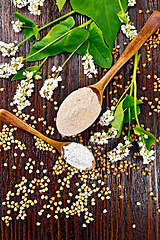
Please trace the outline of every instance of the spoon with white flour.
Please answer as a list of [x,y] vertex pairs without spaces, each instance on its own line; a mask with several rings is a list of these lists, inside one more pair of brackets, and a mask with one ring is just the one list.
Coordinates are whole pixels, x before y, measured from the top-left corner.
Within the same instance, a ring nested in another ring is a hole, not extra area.
[[57,149],[59,153],[63,156],[66,161],[66,162],[80,170],[91,170],[95,165],[95,160],[93,155],[88,148],[84,146],[81,144],[73,142],[61,142],[54,140],[51,139],[40,133],[40,132],[33,128],[23,121],[10,112],[4,109],[0,109],[0,120],[6,123],[14,126],[30,133],[34,135],[43,140]]
[[136,53],[145,42],[160,26],[160,11],[155,11],[150,17],[141,30],[137,35],[130,43],[126,48],[120,57],[117,61],[112,67],[104,76],[100,81],[90,86],[81,88],[73,92],[69,95],[66,98],[62,103],[58,111],[57,116],[56,122],[57,128],[60,133],[65,136],[70,136],[75,135],[83,131],[93,124],[93,123],[97,118],[100,113],[103,99],[103,94],[104,90],[108,84],[114,76],[125,63]]

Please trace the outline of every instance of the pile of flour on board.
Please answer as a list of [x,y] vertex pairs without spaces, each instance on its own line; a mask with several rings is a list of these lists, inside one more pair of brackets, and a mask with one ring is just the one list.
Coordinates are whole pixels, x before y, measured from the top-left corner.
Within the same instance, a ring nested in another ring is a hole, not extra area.
[[77,134],[83,131],[89,127],[95,121],[99,114],[101,110],[101,106],[97,95],[92,89],[87,87],[83,87],[73,92],[69,95],[67,97],[62,103],[57,114],[56,123],[58,131],[63,135],[68,136],[76,135]]
[[84,170],[88,168],[88,169],[92,167],[93,163],[92,162],[94,161],[94,157],[92,153],[90,152],[88,148],[87,148],[81,144],[75,143],[74,142],[62,147],[63,148],[63,155],[66,160],[67,163],[76,168],[80,170]]

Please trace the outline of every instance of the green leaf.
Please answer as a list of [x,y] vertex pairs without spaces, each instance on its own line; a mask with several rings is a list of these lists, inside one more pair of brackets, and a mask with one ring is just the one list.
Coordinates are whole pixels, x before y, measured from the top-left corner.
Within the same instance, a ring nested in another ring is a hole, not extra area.
[[[32,66],[30,67],[29,67],[20,71],[15,75],[13,76],[15,77],[12,77],[11,81],[25,79],[26,77],[26,76],[22,74],[27,71],[30,72],[39,70],[41,68],[38,66]],[[41,75],[39,73],[41,72],[36,72],[37,75]]]
[[142,135],[140,136],[144,136],[145,133],[148,137],[147,139],[143,137],[145,144],[147,149],[149,150],[155,141],[156,139],[153,134],[149,133],[151,132],[146,131],[142,128],[140,126],[136,125],[136,127],[134,129],[134,133],[139,136]]
[[[60,37],[64,34],[68,32],[70,28],[74,26],[75,22],[73,18],[74,17],[69,17],[64,21],[54,26],[44,38],[33,45],[30,52],[28,56],[30,56],[43,48],[47,45],[51,43],[55,40]],[[37,61],[43,59],[47,56],[53,56],[58,54],[62,52],[60,49],[54,49],[54,52],[52,52],[52,45],[51,45],[45,49],[32,57],[27,59],[26,61]]]
[[[118,0],[90,0],[70,0],[70,2],[72,6],[75,11],[87,16],[91,18],[96,22],[98,26],[102,31],[105,40],[110,49],[111,50],[112,50],[115,40],[115,38],[119,30],[121,23],[117,15],[121,10],[119,4]],[[122,8],[123,6],[124,11],[126,11],[128,6],[128,0],[121,0]]]
[[[134,97],[130,96],[127,96],[124,98],[123,105],[124,110],[126,108],[130,108],[134,106]],[[142,104],[144,102],[137,100],[136,101],[136,105]]]
[[87,50],[91,56],[92,55],[94,62],[99,66],[103,68],[108,68],[111,66],[112,62],[112,55],[109,48],[106,45],[103,38],[102,32],[97,26],[94,22],[92,22],[87,29],[88,30],[90,34],[88,40],[83,45],[77,52],[78,53],[82,55],[84,55]]
[[[48,56],[54,56],[62,52],[72,52],[79,46],[85,42],[89,35],[89,33],[87,30],[83,29],[76,27],[78,28],[74,28],[68,32],[68,34],[63,37],[43,50],[27,60],[28,61],[36,61]],[[35,47],[36,45],[36,51],[41,49],[45,46],[42,43],[46,44],[45,43],[43,38],[42,40],[37,43],[32,47]],[[28,54],[30,55],[34,53],[33,51]],[[52,39],[54,38],[50,38],[50,42],[52,42]],[[39,46],[42,48],[37,48],[37,46]]]
[[[24,28],[24,34],[26,38],[27,38],[32,35],[34,34],[33,31],[33,29],[30,29]],[[33,36],[29,38],[28,41],[31,42],[34,40],[35,36]]]
[[77,28],[74,28],[65,36],[54,44],[51,46],[53,47],[62,51],[60,52],[72,52],[80,45],[87,40],[88,36],[89,36],[89,32],[87,30],[76,27]]
[[33,32],[36,39],[37,40],[41,39],[40,38],[40,34],[38,30],[38,27],[35,25],[33,28]]
[[56,0],[59,10],[59,13],[61,11],[66,1],[67,0]]
[[114,119],[111,123],[111,125],[119,131],[118,133],[118,137],[121,133],[123,122],[124,115],[123,108],[123,102],[122,100],[116,109],[114,116]]
[[36,24],[31,20],[26,17],[20,13],[19,12],[15,12],[14,15],[17,19],[19,19],[20,22],[24,22],[26,26],[29,26],[31,27]]
[[[35,37],[38,41],[40,37],[40,35],[38,29],[38,28],[34,22],[18,12],[14,13],[14,16],[22,22],[26,24],[23,25],[24,29],[24,33],[26,37],[26,38],[34,34],[34,36],[29,39],[29,41],[33,41],[35,35]],[[31,28],[25,28],[25,26],[29,27]]]
[[[125,123],[129,122],[129,112],[128,107],[124,112],[124,116],[123,123]],[[130,110],[131,118],[131,122],[134,118],[135,120],[135,114],[134,107],[131,107]],[[136,106],[137,110],[137,116],[140,112],[140,107],[138,106]]]

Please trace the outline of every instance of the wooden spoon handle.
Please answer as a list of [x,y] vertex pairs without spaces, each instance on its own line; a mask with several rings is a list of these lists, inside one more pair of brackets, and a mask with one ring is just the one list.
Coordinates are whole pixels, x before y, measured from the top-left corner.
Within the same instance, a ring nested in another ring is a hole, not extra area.
[[101,80],[94,85],[95,86],[103,93],[104,90],[107,85],[114,76],[125,63],[136,53],[145,42],[160,26],[160,12],[158,11],[154,11],[152,15],[149,18],[141,30],[137,35],[129,44],[124,51],[120,57],[117,61],[112,67],[104,76]]
[[0,120],[3,121],[3,122],[14,126],[28,132],[34,135],[48,143],[55,147],[61,154],[61,142],[56,141],[51,139],[40,133],[40,132],[33,128],[23,121],[10,112],[4,109],[0,109]]

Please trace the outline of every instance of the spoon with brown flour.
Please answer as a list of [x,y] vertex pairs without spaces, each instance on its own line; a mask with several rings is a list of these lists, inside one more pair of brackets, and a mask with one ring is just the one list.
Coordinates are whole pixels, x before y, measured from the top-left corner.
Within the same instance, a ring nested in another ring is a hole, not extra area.
[[0,120],[6,123],[14,126],[30,133],[34,135],[43,140],[57,149],[59,153],[63,156],[67,163],[68,163],[72,166],[75,167],[80,170],[91,170],[95,165],[95,160],[93,155],[88,148],[84,146],[81,144],[74,142],[62,142],[54,140],[51,139],[40,133],[40,132],[33,128],[23,121],[10,112],[4,109],[0,109]]
[[101,111],[101,109],[103,98],[103,94],[104,90],[108,84],[114,76],[125,63],[138,51],[145,42],[160,26],[160,11],[155,11],[149,18],[141,30],[137,35],[130,43],[126,48],[118,60],[104,76],[101,80],[94,84],[87,87],[84,87],[72,92],[72,93],[67,96],[60,106],[57,114],[56,125],[58,130],[62,135],[66,136],[70,136],[75,135],[85,130],[92,125],[99,115]]

